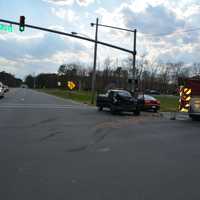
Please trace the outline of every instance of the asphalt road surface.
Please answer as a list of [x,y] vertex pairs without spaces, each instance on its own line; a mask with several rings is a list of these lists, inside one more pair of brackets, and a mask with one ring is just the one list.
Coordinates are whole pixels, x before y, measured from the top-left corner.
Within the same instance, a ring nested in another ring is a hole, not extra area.
[[126,114],[113,116],[107,111],[99,112],[94,108],[27,89],[13,89],[0,101],[0,200],[7,200],[189,200],[200,200],[200,122],[194,122],[188,119],[172,121],[162,118],[155,114],[145,113],[138,117]]

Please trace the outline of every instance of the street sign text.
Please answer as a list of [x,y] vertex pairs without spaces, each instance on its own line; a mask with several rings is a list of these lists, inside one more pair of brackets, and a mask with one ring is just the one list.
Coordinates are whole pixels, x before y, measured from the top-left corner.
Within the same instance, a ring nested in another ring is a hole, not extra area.
[[12,25],[8,25],[0,24],[0,31],[13,32],[13,28]]

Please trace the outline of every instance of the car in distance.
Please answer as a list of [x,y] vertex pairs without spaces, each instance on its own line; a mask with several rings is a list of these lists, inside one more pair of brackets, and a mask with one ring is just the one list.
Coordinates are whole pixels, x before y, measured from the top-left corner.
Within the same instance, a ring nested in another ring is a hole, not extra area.
[[4,97],[4,90],[3,83],[0,82],[0,98]]
[[143,105],[142,110],[154,110],[152,111],[157,112],[160,108],[160,101],[159,101],[155,98],[149,95],[144,94],[144,95],[142,94],[140,95],[138,95],[138,99],[142,101],[143,101]]
[[102,111],[104,107],[105,108],[109,108],[112,114],[119,112],[123,112],[124,111],[129,112],[133,112],[133,114],[138,115],[140,115],[140,108],[141,106],[138,99],[133,97],[128,91],[124,90],[111,89],[113,90],[108,90],[106,94],[100,94],[97,96],[96,103],[97,108],[98,106],[99,111]]
[[154,90],[146,89],[145,92],[145,94],[154,95],[160,95],[160,92],[156,90]]
[[29,87],[25,84],[21,84],[21,88],[26,88],[27,89]]

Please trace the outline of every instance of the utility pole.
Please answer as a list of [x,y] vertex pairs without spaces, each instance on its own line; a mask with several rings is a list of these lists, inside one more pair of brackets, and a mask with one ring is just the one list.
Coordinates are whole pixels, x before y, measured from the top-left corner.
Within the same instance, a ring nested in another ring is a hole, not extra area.
[[136,49],[136,35],[137,31],[135,28],[134,32],[133,47],[133,64],[132,68],[133,66],[132,71],[132,92],[135,93],[136,89],[136,82],[135,84],[136,76],[136,52],[137,54]]
[[91,23],[92,26],[96,25],[109,28],[115,29],[123,31],[126,31],[134,33],[133,44],[133,51],[129,52],[131,53],[133,58],[132,59],[132,78],[130,86],[130,91],[132,91],[134,93],[136,90],[136,81],[135,83],[136,79],[136,35],[137,31],[135,28],[134,30],[130,29],[123,28],[112,26],[102,24],[98,23],[99,24],[95,23],[97,24],[93,23]]
[[35,90],[36,86],[36,77],[34,72],[33,77],[33,87]]
[[[94,104],[95,92],[95,88],[96,84],[95,86],[96,78],[96,71],[97,55],[97,49],[98,33],[98,17],[96,20],[96,25],[95,23],[96,27],[95,37],[94,52],[94,61],[93,66],[92,81],[92,93],[91,104]],[[92,23],[91,25],[93,26]]]
[[35,77],[34,78],[34,90],[36,88]]

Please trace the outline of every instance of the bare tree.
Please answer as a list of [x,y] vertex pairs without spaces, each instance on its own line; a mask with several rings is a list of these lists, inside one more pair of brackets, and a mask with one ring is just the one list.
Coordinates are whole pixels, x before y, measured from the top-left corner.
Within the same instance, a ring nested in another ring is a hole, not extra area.
[[200,63],[193,63],[192,70],[192,75],[195,76],[199,76],[200,74]]

